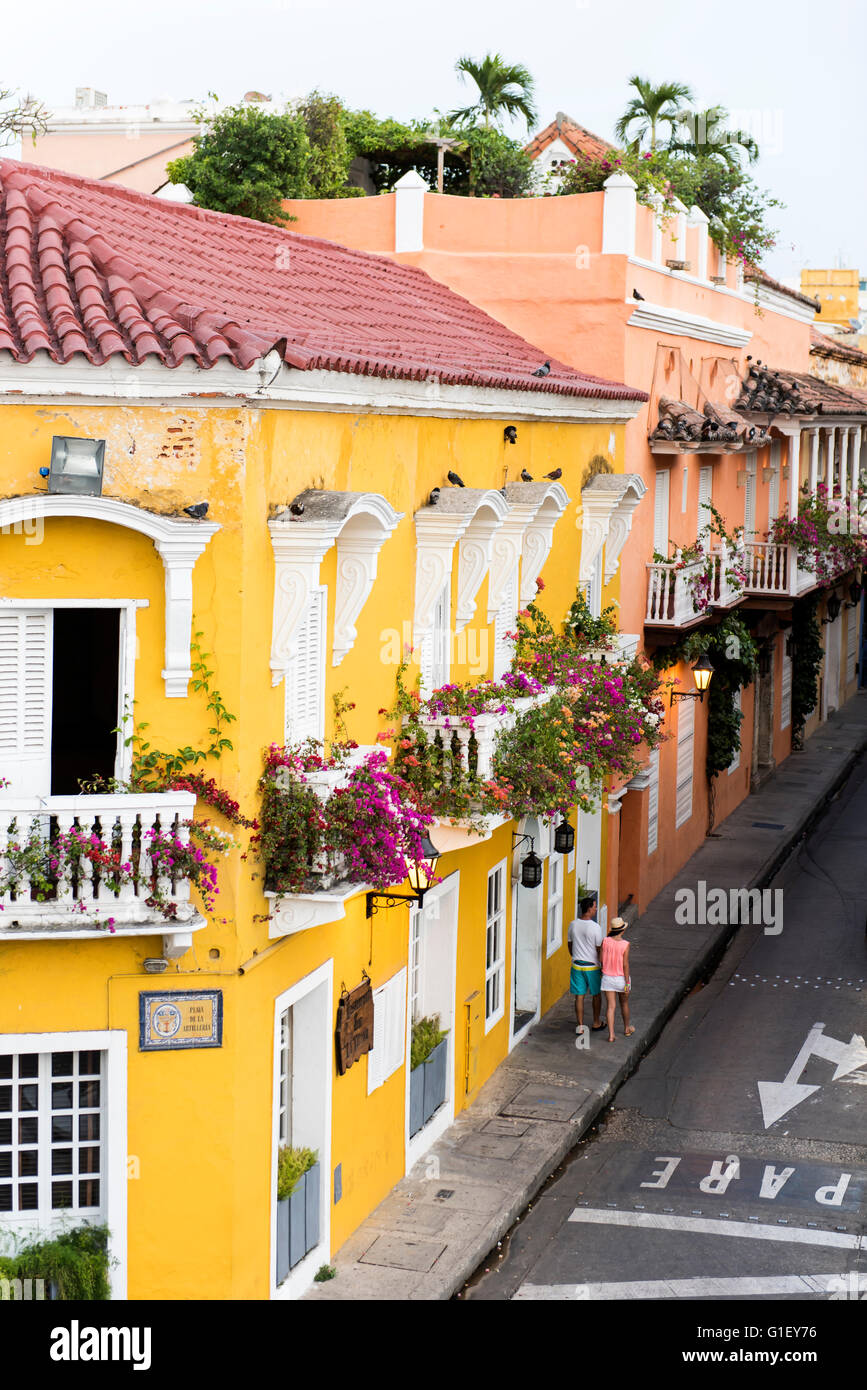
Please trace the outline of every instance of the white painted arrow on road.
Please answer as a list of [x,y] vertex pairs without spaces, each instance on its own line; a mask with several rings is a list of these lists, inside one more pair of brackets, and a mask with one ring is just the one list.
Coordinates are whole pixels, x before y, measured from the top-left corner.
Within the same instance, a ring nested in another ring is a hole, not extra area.
[[812,1055],[835,1063],[835,1070],[832,1080],[837,1080],[867,1064],[867,1048],[863,1037],[854,1034],[849,1044],[824,1035],[824,1022],[813,1025],[795,1060],[782,1082],[757,1082],[765,1129],[822,1087],[801,1083],[799,1079]]

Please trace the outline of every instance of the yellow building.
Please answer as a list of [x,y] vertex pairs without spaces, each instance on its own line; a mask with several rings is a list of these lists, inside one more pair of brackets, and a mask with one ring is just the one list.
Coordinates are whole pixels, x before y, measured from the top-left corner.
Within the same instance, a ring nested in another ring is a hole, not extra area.
[[818,325],[841,325],[849,329],[851,321],[860,320],[859,301],[859,273],[857,269],[801,269],[801,292],[820,301],[821,312]]
[[[544,568],[546,612],[559,621],[583,581],[595,611],[618,595],[617,562],[641,488],[623,472],[624,425],[640,408],[642,393],[559,366],[534,378],[543,354],[419,271],[309,238],[0,160],[6,239],[0,270],[0,548],[0,1155],[0,1251],[87,1223],[108,1225],[113,1297],[166,1299],[293,1298],[427,1148],[569,981],[565,933],[580,881],[604,891],[603,812],[579,815],[577,846],[561,855],[545,819],[488,817],[482,829],[435,823],[438,881],[420,904],[368,898],[368,885],[317,859],[303,892],[271,892],[244,824],[260,815],[259,783],[268,746],[338,737],[334,697],[358,750],[309,781],[325,799],[388,731],[399,660],[413,646],[425,689],[506,671],[510,632]],[[446,1034],[441,1104],[419,1129],[409,1053],[414,1020],[437,1015]],[[218,896],[208,895],[189,821],[235,836],[218,863]],[[277,1203],[279,1150],[309,1147],[319,1158],[289,1204]],[[509,717],[446,726],[482,766]],[[527,834],[544,866],[540,890],[516,888],[528,845]],[[190,790],[149,782],[176,749]],[[223,790],[222,812],[196,774]]]

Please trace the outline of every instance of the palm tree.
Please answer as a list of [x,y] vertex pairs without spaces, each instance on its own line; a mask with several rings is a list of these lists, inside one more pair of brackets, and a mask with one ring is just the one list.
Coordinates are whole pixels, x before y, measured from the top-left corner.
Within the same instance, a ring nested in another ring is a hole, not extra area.
[[638,94],[631,99],[615,127],[616,137],[623,142],[627,139],[630,126],[636,121],[640,123],[636,145],[649,133],[651,151],[656,149],[658,126],[663,123],[673,127],[683,102],[694,100],[692,90],[685,84],[670,81],[655,87],[646,79],[634,74],[629,80],[629,84]]
[[729,117],[728,111],[720,105],[701,111],[682,111],[678,114],[669,145],[672,151],[699,156],[717,155],[731,167],[739,166],[741,153],[746,153],[748,160],[753,163],[758,157],[759,150],[755,140],[746,132],[728,130],[725,124]]
[[502,113],[524,116],[529,130],[537,122],[537,113],[534,103],[534,81],[527,68],[521,65],[506,64],[500,54],[488,54],[480,63],[464,55],[458,61],[455,69],[462,81],[468,76],[476,83],[479,93],[477,102],[473,105],[450,112],[450,119],[462,126],[477,124],[479,117],[483,115],[485,128],[489,130],[492,117],[496,121]]

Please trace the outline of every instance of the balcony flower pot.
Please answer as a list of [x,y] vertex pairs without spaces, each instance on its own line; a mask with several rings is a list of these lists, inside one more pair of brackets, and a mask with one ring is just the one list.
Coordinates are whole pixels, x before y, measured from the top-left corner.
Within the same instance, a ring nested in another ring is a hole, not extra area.
[[[277,1284],[281,1283],[292,1268],[319,1243],[320,1227],[320,1163],[315,1161],[295,1179],[290,1191],[285,1184],[278,1187],[277,1216]],[[309,1161],[310,1150],[291,1150],[296,1156],[308,1155],[300,1161]]]

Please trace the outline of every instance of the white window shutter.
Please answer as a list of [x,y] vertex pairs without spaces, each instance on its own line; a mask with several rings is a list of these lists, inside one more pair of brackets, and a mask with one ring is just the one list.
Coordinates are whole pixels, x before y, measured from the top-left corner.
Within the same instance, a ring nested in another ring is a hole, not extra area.
[[498,681],[510,668],[515,648],[514,641],[508,638],[507,634],[515,631],[517,622],[518,586],[518,573],[516,567],[505,593],[503,601],[495,620],[493,678]]
[[296,652],[286,676],[285,704],[286,742],[300,742],[311,737],[321,741],[324,735],[325,642],[326,590],[321,588],[313,592],[297,636]]
[[669,493],[670,477],[668,469],[660,469],[656,471],[654,502],[654,551],[667,557],[669,544]]
[[434,608],[432,632],[422,640],[420,655],[423,693],[428,694],[448,683],[450,672],[449,644],[450,603],[451,579],[449,578],[439,596]]
[[648,813],[648,836],[647,851],[648,857],[658,849],[659,790],[659,763],[660,753],[658,748],[652,751],[649,758],[650,776],[647,807]]
[[368,1082],[367,1093],[370,1094],[387,1080],[403,1063],[405,1054],[406,1020],[405,1010],[406,1000],[407,972],[406,967],[373,993],[374,1017],[373,1046],[368,1055]]
[[847,610],[848,614],[846,680],[847,684],[855,680],[861,610],[860,605],[856,608]]
[[[733,772],[739,767],[740,761],[740,754],[741,750],[740,735],[738,745],[731,762],[727,770],[729,774]],[[733,695],[733,705],[736,710],[742,711],[742,692],[739,688]]]
[[692,816],[693,790],[695,700],[680,700],[678,708],[677,759],[676,788],[676,809],[675,824],[677,828]]
[[[713,517],[708,507],[712,500],[712,479],[713,471],[712,466],[701,466],[699,473],[698,516],[698,534],[711,523]],[[709,547],[709,538],[704,538],[704,545]]]
[[51,746],[53,613],[49,610],[5,610],[0,613],[0,774],[11,782],[10,790],[26,796],[49,794],[51,781]]
[[744,535],[747,542],[755,538],[756,500],[756,455],[752,453],[747,460],[747,474],[745,498],[744,527]]
[[781,458],[781,443],[778,439],[771,444],[771,465],[772,473],[769,485],[769,498],[768,502],[769,512],[769,527],[777,518],[779,511],[780,476]]
[[780,726],[781,730],[787,728],[791,722],[792,688],[792,658],[784,650],[782,662],[781,687],[781,711]]

